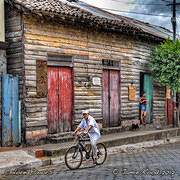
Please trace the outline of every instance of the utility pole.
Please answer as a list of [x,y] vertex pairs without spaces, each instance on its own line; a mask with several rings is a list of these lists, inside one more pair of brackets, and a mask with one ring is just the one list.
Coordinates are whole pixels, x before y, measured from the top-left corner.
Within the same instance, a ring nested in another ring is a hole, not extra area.
[[[180,5],[180,3],[176,3],[176,0],[173,0],[173,4],[169,4],[166,6],[173,6],[173,15],[171,19],[172,26],[173,30],[173,40],[175,43],[176,39],[176,5]],[[176,92],[174,89],[173,94],[173,127],[176,127],[177,125],[177,120],[176,122],[177,117],[176,113],[177,109],[176,104]]]
[[176,0],[173,0],[173,15],[171,19],[173,30],[173,41],[176,41]]
[[[176,41],[176,0],[173,0],[173,15],[171,19],[173,30],[173,41]],[[176,127],[176,92],[174,89],[173,94],[173,127]]]

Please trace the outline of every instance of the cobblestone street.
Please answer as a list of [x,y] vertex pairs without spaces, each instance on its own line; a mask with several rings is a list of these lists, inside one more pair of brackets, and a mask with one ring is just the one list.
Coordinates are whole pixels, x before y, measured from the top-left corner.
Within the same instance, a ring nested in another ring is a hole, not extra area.
[[[180,178],[180,143],[176,144],[166,145],[154,148],[146,149],[142,149],[138,151],[133,151],[129,153],[124,153],[116,154],[109,156],[104,164],[100,166],[95,166],[90,162],[84,162],[80,169],[72,171],[68,170],[65,165],[54,167],[52,166],[44,169],[32,170],[32,175],[22,175],[24,176],[17,175],[9,176],[2,179],[11,179],[20,180],[18,179],[24,180],[28,179],[35,180],[35,179],[42,180],[48,179],[57,180],[115,180],[124,179],[130,180],[134,179],[141,180],[152,180],[150,179],[159,180],[159,179],[166,180],[172,180],[170,179],[179,180]],[[35,175],[36,173],[40,173],[44,175]]]

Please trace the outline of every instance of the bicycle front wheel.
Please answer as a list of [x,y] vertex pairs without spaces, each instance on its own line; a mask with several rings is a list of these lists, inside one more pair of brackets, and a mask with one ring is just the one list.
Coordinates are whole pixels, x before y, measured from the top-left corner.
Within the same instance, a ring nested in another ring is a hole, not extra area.
[[98,143],[97,146],[97,164],[99,165],[104,163],[107,157],[107,151],[106,146],[102,143]]
[[80,167],[83,159],[83,155],[81,150],[76,146],[73,146],[71,147],[66,151],[65,156],[65,163],[68,168],[72,170],[77,169]]

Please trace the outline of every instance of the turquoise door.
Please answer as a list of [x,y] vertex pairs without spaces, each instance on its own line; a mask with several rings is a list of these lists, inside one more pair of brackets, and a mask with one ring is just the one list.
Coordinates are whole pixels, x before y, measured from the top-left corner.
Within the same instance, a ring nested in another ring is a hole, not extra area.
[[148,100],[147,103],[147,113],[146,120],[144,121],[148,122],[151,122],[152,118],[152,108],[153,92],[153,77],[149,74],[144,74],[144,81],[143,85],[144,83],[144,88],[143,88],[146,93],[146,99]]

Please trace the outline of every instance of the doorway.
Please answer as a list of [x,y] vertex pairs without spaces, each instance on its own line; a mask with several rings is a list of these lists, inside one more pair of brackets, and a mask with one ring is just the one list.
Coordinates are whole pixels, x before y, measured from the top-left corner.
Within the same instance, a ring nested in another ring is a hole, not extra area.
[[54,133],[71,131],[72,119],[72,72],[72,68],[68,67],[48,67],[48,129],[49,133]]
[[2,75],[2,146],[6,147],[9,146],[15,146],[21,143],[21,119],[18,118],[20,117],[19,110],[19,80],[17,76],[14,76],[10,74],[5,74],[7,75]]
[[146,99],[148,100],[146,106],[147,115],[146,118],[146,123],[150,123],[152,120],[152,111],[153,95],[153,78],[151,74],[144,73],[140,73],[140,96],[142,96],[144,90],[146,93]]
[[109,127],[118,126],[119,124],[119,116],[120,102],[119,104],[120,98],[119,99],[120,89],[120,72],[117,70],[103,70],[103,126],[105,127]]

